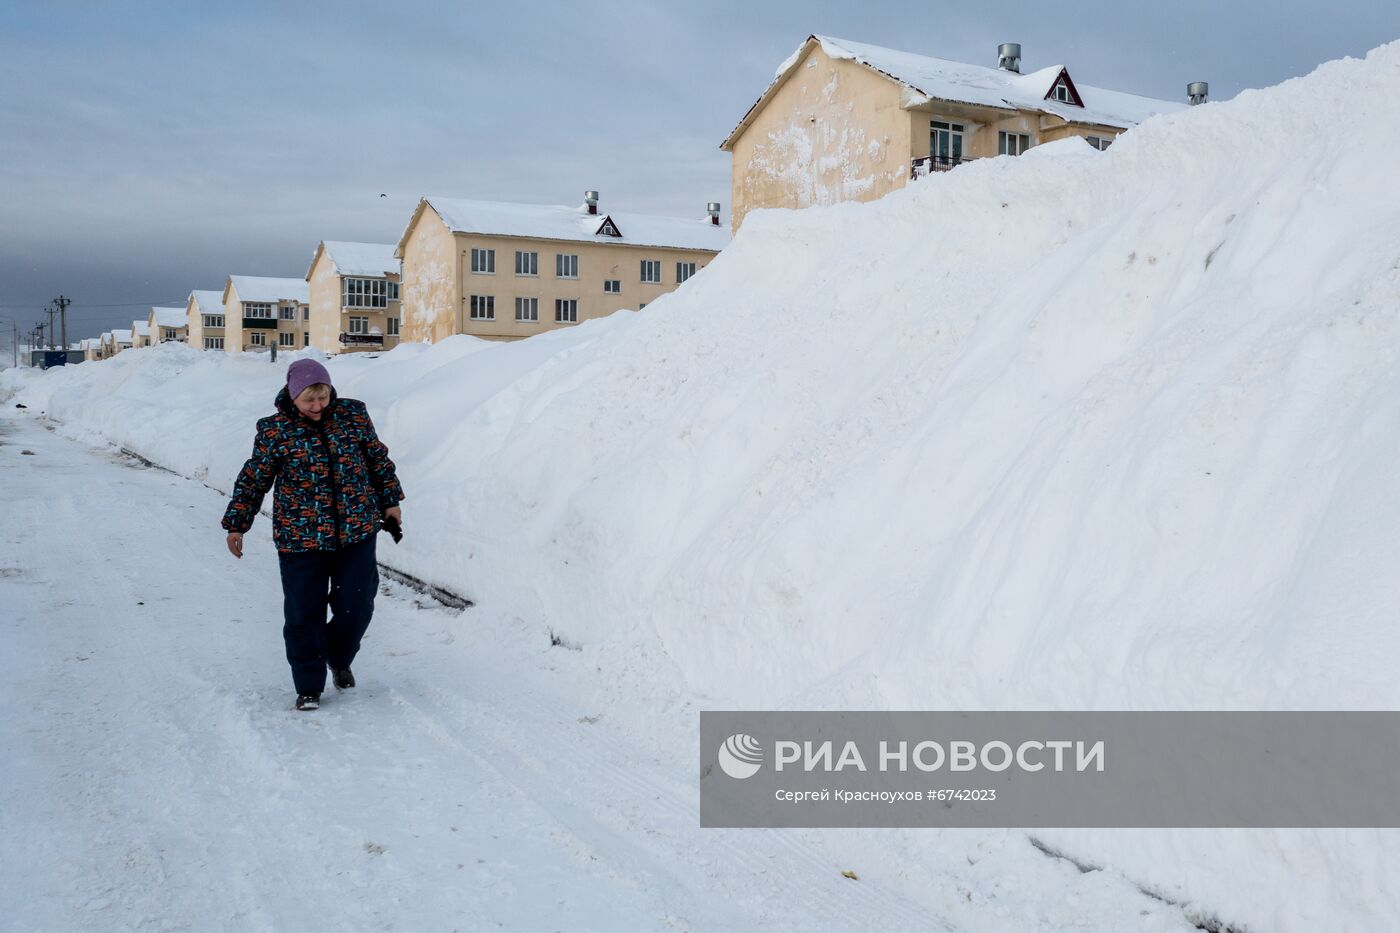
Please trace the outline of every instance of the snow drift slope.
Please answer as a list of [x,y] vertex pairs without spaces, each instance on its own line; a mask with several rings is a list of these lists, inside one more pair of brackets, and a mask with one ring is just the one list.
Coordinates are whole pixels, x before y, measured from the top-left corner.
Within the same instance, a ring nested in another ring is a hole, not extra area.
[[[1145,123],[1100,154],[1073,140],[935,175],[875,204],[751,214],[735,243],[686,286],[646,310],[512,345],[485,347],[466,338],[333,365],[338,386],[368,400],[403,470],[412,533],[393,557],[413,573],[514,611],[591,652],[619,716],[678,758],[694,758],[678,705],[933,708],[1395,708],[1400,568],[1400,378],[1400,192],[1394,168],[1400,145],[1400,44],[1280,86]],[[1400,848],[1392,833],[1057,833],[1056,843],[1223,917],[1269,929],[1366,928],[1400,913]],[[27,394],[63,419],[104,421],[101,430],[228,482],[277,378],[247,361],[194,362],[196,354],[160,348],[38,382]],[[169,410],[146,425],[123,421],[120,386],[158,370],[169,392],[257,378],[226,421]]]

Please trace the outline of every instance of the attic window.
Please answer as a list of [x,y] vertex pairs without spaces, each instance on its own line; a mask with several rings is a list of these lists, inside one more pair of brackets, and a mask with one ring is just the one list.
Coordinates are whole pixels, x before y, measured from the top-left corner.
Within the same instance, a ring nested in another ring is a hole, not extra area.
[[1045,99],[1081,107],[1085,106],[1075,86],[1066,69],[1062,69],[1059,75],[1046,95]]
[[595,231],[595,235],[607,236],[620,238],[622,236],[619,230],[610,217],[606,217],[600,227]]

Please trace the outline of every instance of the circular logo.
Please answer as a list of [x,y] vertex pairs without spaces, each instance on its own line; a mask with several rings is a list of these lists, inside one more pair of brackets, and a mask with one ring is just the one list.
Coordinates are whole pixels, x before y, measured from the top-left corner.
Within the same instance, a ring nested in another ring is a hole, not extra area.
[[718,760],[723,771],[732,778],[745,779],[752,776],[760,769],[763,759],[762,745],[756,739],[747,734],[735,734],[726,739],[719,749]]

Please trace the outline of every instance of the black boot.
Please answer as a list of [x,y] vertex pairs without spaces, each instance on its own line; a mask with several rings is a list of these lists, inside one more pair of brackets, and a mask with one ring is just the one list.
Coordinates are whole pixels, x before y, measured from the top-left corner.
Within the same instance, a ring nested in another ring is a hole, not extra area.
[[341,690],[354,688],[356,684],[352,671],[348,668],[338,670],[333,668],[331,669],[333,683],[336,688]]
[[320,694],[306,694],[297,696],[295,707],[297,711],[314,711],[319,709]]

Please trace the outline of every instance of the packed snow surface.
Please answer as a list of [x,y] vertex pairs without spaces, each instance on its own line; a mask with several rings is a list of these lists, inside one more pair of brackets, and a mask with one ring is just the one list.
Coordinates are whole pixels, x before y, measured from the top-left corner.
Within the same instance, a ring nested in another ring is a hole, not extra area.
[[[1394,183],[1400,128],[1400,43],[1270,89],[1146,121],[1101,154],[1073,140],[936,174],[874,204],[751,214],[731,247],[682,288],[645,309],[506,345],[462,337],[329,364],[341,394],[366,399],[401,471],[407,537],[383,560],[518,621],[520,638],[551,636],[596,674],[576,685],[630,738],[663,760],[693,768],[699,708],[1082,709],[1396,709],[1400,603],[1400,186]],[[1251,930],[1376,930],[1400,924],[1400,834],[1396,831],[1063,831],[1037,833],[1045,844],[1184,905],[1188,914]],[[122,444],[171,469],[226,491],[283,376],[282,365],[165,345],[37,376],[7,374],[3,384],[75,435]],[[845,836],[850,855],[897,868],[910,891],[938,883],[919,872],[955,851],[974,858],[987,833],[889,832]]]

